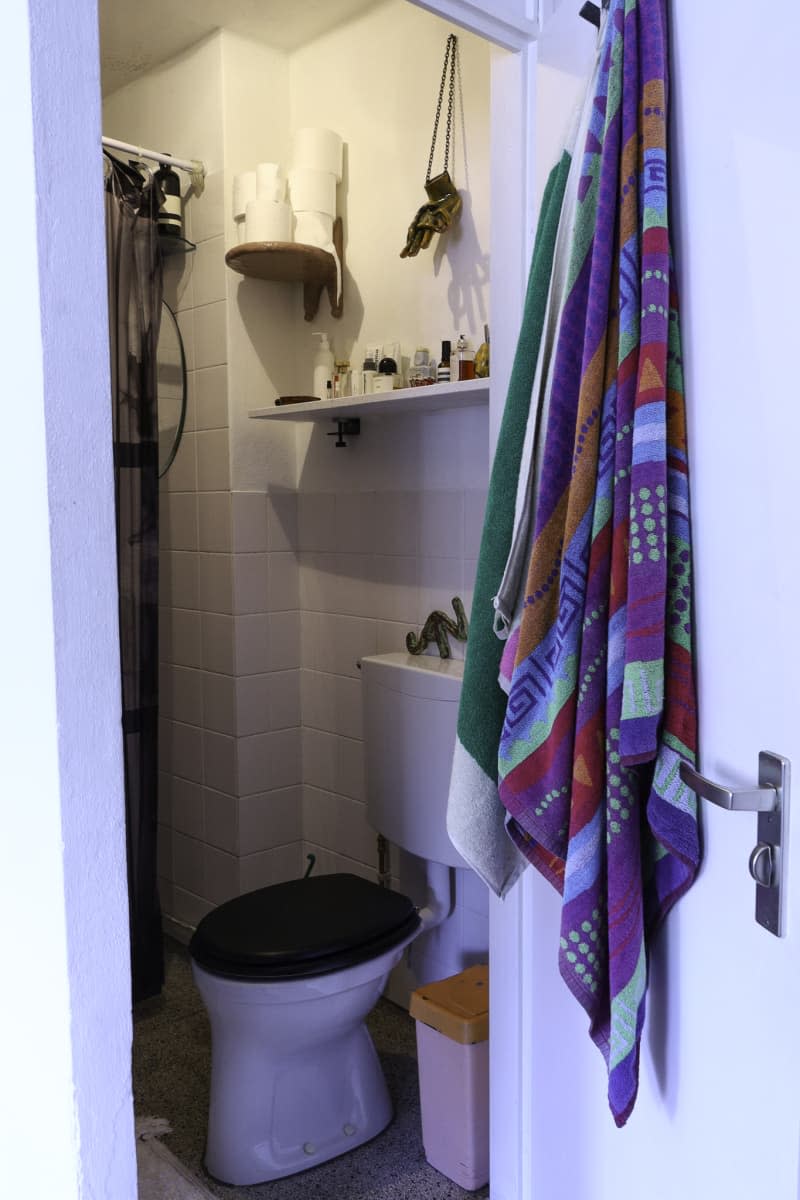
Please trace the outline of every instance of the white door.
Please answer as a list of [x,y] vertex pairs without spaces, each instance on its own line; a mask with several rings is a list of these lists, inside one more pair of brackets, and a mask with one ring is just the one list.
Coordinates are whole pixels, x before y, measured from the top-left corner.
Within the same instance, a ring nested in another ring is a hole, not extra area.
[[784,0],[757,9],[745,0],[723,5],[671,0],[673,132],[672,202],[683,325],[695,548],[701,770],[721,782],[756,784],[758,750],[776,750],[794,763],[797,812],[789,844],[787,934],[779,940],[754,923],[754,890],[746,865],[756,839],[756,816],[702,805],[705,863],[694,887],[672,912],[653,952],[637,1105],[625,1129],[617,1131],[606,1106],[605,1065],[586,1033],[586,1019],[557,974],[558,902],[552,890],[530,871],[510,904],[493,906],[494,1000],[516,1015],[516,1029],[491,1028],[499,1051],[513,1042],[520,1056],[517,1072],[493,1081],[493,1200],[737,1200],[755,1196],[797,1200],[800,1122],[800,561],[795,484],[800,476],[800,390],[795,356],[800,338],[800,281],[796,205],[800,189],[799,78],[800,12]]

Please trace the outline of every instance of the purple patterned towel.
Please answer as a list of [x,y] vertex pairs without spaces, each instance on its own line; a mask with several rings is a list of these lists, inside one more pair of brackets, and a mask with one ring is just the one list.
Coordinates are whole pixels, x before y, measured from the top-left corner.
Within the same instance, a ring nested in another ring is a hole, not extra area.
[[647,945],[655,926],[694,879],[699,862],[696,798],[679,780],[679,762],[696,760],[696,703],[692,657],[689,492],[678,317],[670,252],[667,194],[667,0],[611,0],[593,114],[585,145],[567,297],[559,330],[525,606],[499,755],[500,792],[514,843],[563,895],[559,965],[562,976],[590,1017],[590,1032],[607,1061],[609,1102],[616,1124],[624,1125],[635,1103],[647,976]]

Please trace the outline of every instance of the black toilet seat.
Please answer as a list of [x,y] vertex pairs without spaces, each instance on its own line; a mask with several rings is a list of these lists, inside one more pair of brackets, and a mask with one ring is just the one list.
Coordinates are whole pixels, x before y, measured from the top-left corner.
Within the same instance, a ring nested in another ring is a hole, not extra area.
[[265,887],[230,900],[207,914],[199,923],[189,945],[191,957],[207,971],[230,979],[260,981],[308,978],[351,967],[382,954],[415,933],[421,921],[410,898],[349,873],[305,878]]

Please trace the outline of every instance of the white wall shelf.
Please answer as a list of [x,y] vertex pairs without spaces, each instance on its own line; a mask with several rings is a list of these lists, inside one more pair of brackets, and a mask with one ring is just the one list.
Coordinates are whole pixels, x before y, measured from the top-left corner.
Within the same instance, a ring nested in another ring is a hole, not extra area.
[[353,397],[332,401],[315,401],[251,410],[249,416],[255,419],[310,421],[409,413],[424,413],[442,410],[489,405],[489,379],[476,379],[452,384],[448,383],[394,390],[390,393]]

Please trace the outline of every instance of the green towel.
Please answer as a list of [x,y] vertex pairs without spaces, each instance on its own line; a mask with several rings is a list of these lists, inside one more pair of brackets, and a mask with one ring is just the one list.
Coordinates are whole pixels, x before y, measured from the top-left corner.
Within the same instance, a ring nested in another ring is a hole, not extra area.
[[520,331],[490,481],[476,577],[458,719],[457,736],[447,813],[448,834],[461,855],[496,893],[502,896],[514,881],[525,863],[503,830],[505,812],[497,795],[497,757],[507,698],[497,683],[502,645],[493,630],[493,600],[502,579],[512,539],[517,486],[544,321],[560,216],[572,156],[566,150],[549,177],[541,206]]

